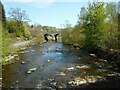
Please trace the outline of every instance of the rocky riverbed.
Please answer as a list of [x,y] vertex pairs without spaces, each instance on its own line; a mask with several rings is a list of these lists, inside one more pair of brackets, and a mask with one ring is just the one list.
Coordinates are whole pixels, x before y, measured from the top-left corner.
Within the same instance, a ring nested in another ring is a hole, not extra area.
[[116,72],[114,66],[115,68],[114,64],[108,62],[104,59],[99,58],[95,55],[91,53],[91,54],[77,48],[72,47],[65,45],[64,45],[60,42],[47,42],[46,44],[33,46],[20,52],[19,53],[19,61],[16,61],[16,63],[9,64],[4,66],[2,66],[2,80],[3,88],[36,88],[40,89],[45,88],[49,89],[68,88],[93,88],[91,87],[100,88],[104,87],[109,88],[120,88],[120,73]]

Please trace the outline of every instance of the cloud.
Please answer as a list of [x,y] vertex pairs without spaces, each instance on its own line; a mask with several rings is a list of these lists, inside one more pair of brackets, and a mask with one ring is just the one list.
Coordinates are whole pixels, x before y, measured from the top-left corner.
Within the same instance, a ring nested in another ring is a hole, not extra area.
[[55,0],[0,0],[4,3],[16,3],[27,4],[34,7],[41,8],[45,8],[53,4]]
[[35,3],[40,2],[54,2],[54,0],[1,0],[4,2],[17,2],[21,3],[19,2],[24,3],[22,2],[27,3],[37,2]]
[[[92,0],[1,0],[4,2],[22,2],[26,3],[30,2],[28,3],[32,2],[30,3],[34,2],[38,3],[39,2],[83,2],[94,1]],[[99,1],[112,2],[118,2],[120,0],[98,0]],[[96,0],[96,1],[97,1],[97,0]]]
[[[86,2],[90,1],[90,2],[94,0],[1,0],[3,3],[18,3],[27,4],[34,7],[40,8],[44,8],[48,7],[54,3],[55,2]],[[98,0],[98,1],[112,2],[117,2],[120,0]],[[96,2],[97,0],[95,0]]]
[[32,2],[34,3],[29,3],[29,5],[35,7],[40,8],[44,8],[48,7],[54,3],[55,2]]

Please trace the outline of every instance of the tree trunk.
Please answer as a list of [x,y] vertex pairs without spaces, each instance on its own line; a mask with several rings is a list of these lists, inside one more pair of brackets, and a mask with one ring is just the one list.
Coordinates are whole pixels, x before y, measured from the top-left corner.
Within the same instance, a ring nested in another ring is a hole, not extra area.
[[118,49],[120,49],[120,12],[118,15],[118,33],[119,31],[118,38]]
[[118,49],[120,49],[120,0],[118,3],[118,33],[119,31],[118,36]]

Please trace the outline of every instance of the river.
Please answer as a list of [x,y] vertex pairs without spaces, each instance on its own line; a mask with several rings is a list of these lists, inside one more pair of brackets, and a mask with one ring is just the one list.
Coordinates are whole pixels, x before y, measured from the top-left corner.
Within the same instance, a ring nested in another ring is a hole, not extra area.
[[[2,67],[2,75],[3,81],[2,79],[3,88],[36,88],[40,89],[45,88],[52,90],[50,89],[65,88],[93,88],[91,87],[100,88],[104,87],[109,88],[120,88],[120,74],[111,69],[112,67],[113,69],[113,65],[107,62],[106,60],[95,57],[90,56],[89,53],[77,48],[71,47],[67,45],[62,44],[62,42],[50,42],[50,41],[46,43],[45,44],[33,46],[24,50],[19,53],[20,59],[20,60],[15,63],[3,66]],[[36,69],[29,73],[27,72],[31,70],[29,69],[34,69],[32,68]],[[23,52],[25,53],[20,53]]]

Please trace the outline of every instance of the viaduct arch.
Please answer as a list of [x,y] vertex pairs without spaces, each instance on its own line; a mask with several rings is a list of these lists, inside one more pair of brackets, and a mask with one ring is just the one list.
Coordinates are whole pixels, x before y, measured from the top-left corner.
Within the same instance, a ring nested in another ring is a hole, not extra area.
[[57,42],[58,40],[58,36],[59,34],[58,33],[54,34],[50,34],[46,33],[45,35],[44,33],[44,39],[47,41],[49,41],[48,37],[50,36],[52,38],[52,42],[53,41]]

